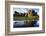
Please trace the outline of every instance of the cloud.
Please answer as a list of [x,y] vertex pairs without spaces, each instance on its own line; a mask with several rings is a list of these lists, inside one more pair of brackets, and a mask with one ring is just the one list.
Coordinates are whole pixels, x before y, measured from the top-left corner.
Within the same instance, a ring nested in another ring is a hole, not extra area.
[[[24,13],[25,11],[25,13],[30,9],[31,9],[31,8],[19,8],[14,8],[14,11],[16,11],[20,13]],[[35,13],[36,11],[39,16],[39,9],[37,8],[32,8],[33,10],[35,10]]]

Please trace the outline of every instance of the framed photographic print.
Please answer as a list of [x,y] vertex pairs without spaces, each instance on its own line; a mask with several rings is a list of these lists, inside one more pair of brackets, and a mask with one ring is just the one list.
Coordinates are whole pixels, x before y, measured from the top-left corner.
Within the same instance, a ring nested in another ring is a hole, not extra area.
[[43,3],[37,3],[25,2],[13,1],[6,1],[5,4],[6,4],[5,9],[6,13],[5,11],[6,16],[5,14],[6,18],[5,17],[6,21],[5,19],[6,25],[6,32],[5,30],[6,34],[7,35],[11,35],[11,34],[15,35],[22,34],[31,34],[40,33],[44,33],[45,31],[45,4]]

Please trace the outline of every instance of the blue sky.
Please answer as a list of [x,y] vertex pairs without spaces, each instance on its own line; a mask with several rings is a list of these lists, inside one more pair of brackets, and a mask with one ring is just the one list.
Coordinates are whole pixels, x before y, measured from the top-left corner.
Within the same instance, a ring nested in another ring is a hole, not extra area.
[[36,11],[39,16],[39,9],[37,8],[15,8],[12,10],[19,12],[20,13],[24,13],[28,12],[29,9],[34,9],[35,11],[35,13]]

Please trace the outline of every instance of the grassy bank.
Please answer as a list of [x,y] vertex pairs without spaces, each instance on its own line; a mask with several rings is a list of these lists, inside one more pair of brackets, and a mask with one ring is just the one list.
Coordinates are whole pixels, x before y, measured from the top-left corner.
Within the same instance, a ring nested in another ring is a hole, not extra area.
[[28,17],[22,16],[16,16],[15,15],[14,20],[39,20],[39,17],[37,16],[32,16]]

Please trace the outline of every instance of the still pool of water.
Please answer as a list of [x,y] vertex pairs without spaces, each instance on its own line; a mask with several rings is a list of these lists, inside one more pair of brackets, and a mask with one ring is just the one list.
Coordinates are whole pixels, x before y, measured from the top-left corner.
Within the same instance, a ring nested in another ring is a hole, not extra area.
[[39,27],[39,20],[33,21],[27,20],[23,20],[21,21],[13,21],[13,28],[17,28],[28,27]]

